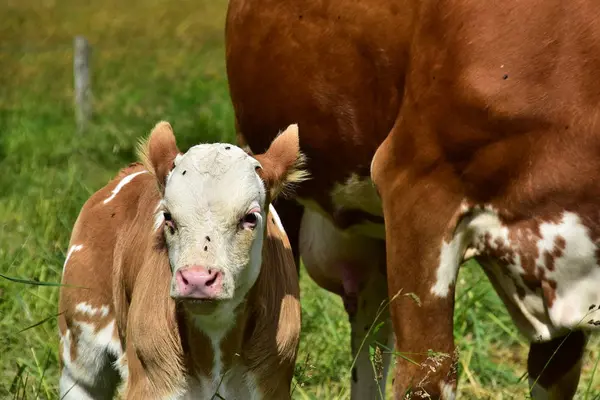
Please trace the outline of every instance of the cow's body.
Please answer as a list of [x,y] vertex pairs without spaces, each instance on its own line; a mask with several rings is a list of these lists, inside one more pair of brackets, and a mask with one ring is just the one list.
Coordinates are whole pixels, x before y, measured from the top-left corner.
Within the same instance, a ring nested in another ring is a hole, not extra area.
[[[467,257],[477,257],[522,333],[532,341],[528,367],[536,397],[571,398],[577,385],[585,337],[580,328],[593,328],[600,296],[600,268],[597,262],[600,216],[597,210],[600,172],[600,134],[597,119],[600,108],[600,87],[596,75],[600,65],[600,10],[593,1],[511,1],[499,3],[466,0],[448,1],[289,2],[232,0],[230,4],[227,29],[227,65],[241,142],[260,152],[276,132],[292,120],[302,128],[301,143],[313,179],[297,189],[305,211],[290,202],[278,206],[294,247],[296,239],[309,274],[322,286],[342,295],[351,316],[353,350],[362,325],[369,322],[382,298],[371,283],[383,281],[379,267],[387,265],[388,295],[415,293],[420,299],[397,297],[391,305],[397,351],[413,354],[418,366],[399,357],[395,381],[397,397],[410,388],[417,395],[453,398],[456,386],[456,363],[452,333],[455,280],[459,265]],[[353,399],[377,397],[367,363],[358,363],[352,382]],[[379,204],[368,180],[372,176],[382,200]],[[448,355],[427,357],[429,349]],[[380,217],[386,220],[385,235]],[[385,247],[377,240],[387,238]]]
[[[195,315],[195,303],[178,300],[179,306],[170,296],[172,272],[162,233],[165,221],[159,211],[162,202],[156,179],[143,164],[134,164],[121,171],[117,177],[92,196],[83,207],[74,228],[63,274],[63,284],[75,286],[61,289],[59,325],[61,337],[60,356],[63,371],[60,384],[61,393],[67,399],[109,399],[116,391],[120,380],[124,380],[126,399],[210,399],[217,393],[227,399],[289,398],[300,327],[299,290],[294,261],[287,237],[274,208],[269,206],[260,273],[255,283],[242,301],[211,315]],[[212,243],[219,241],[215,232]]]

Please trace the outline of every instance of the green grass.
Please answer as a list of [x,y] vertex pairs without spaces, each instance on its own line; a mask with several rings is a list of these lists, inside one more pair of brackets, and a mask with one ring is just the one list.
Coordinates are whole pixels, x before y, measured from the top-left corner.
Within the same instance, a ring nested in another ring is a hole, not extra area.
[[[71,0],[7,0],[0,7],[3,22],[0,26],[0,217],[0,274],[36,282],[59,282],[70,231],[79,210],[88,196],[108,181],[120,167],[133,160],[135,144],[160,118],[172,122],[182,150],[198,142],[233,141],[233,114],[228,97],[224,67],[223,28],[226,0],[177,1],[153,0],[86,2]],[[454,333],[460,349],[460,398],[522,399],[526,396],[527,380],[523,378],[527,348],[482,272],[473,264],[460,271]],[[55,399],[57,395],[58,368],[56,323],[58,288],[0,280],[0,398]],[[293,397],[300,399],[349,399],[349,325],[340,299],[317,286],[302,272],[303,331]],[[77,34],[86,34],[93,47],[93,86],[95,115],[87,133],[76,135],[72,105],[72,37]],[[599,358],[598,339],[590,342],[580,389],[581,399],[600,397],[600,377],[594,372]]]

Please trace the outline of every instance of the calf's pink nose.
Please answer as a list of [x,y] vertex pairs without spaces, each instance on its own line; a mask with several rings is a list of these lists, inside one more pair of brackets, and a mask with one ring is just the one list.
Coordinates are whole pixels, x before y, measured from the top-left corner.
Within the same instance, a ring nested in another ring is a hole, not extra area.
[[176,279],[178,291],[181,297],[185,297],[199,299],[213,299],[221,292],[222,286],[222,273],[214,269],[210,269],[200,266],[192,266],[181,269],[176,272]]

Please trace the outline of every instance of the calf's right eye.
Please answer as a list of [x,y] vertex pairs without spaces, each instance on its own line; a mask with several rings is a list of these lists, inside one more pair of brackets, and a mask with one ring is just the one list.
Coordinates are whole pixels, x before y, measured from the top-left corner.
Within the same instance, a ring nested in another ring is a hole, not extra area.
[[167,212],[164,212],[163,214],[165,221],[166,226],[168,227],[171,234],[174,234],[175,232],[175,224],[172,218],[172,217],[171,213]]

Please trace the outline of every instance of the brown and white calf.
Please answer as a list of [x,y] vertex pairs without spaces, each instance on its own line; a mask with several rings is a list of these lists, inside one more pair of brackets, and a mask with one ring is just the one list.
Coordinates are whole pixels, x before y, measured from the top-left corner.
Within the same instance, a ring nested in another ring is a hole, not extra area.
[[[330,0],[230,0],[226,30],[227,68],[240,141],[256,152],[266,148],[276,132],[292,121],[302,125],[301,142],[312,178],[295,191],[303,207],[289,202],[276,203],[297,257],[301,254],[309,274],[322,286],[343,296],[352,326],[352,347],[358,358],[352,377],[352,399],[378,398],[385,385],[385,372],[378,377],[369,361],[369,346],[385,342],[391,329],[387,324],[359,347],[380,303],[389,295],[415,293],[420,303],[405,295],[395,299],[390,308],[398,353],[410,353],[414,364],[399,356],[395,376],[396,397],[455,398],[456,362],[453,337],[454,287],[459,266],[466,257],[477,257],[523,335],[531,342],[528,365],[534,398],[570,399],[577,388],[587,329],[600,326],[600,212],[600,123],[600,8],[597,1],[508,0],[500,2],[473,0]],[[448,355],[430,357],[429,349]]]
[[127,399],[211,399],[215,393],[225,399],[289,399],[300,328],[299,284],[289,242],[271,201],[286,185],[302,180],[297,128],[294,124],[275,139],[266,153],[252,157],[238,147],[228,144],[200,144],[183,154],[178,151],[171,126],[163,121],[156,126],[141,150],[143,162],[132,164],[86,202],[74,226],[63,274],[59,311],[61,376],[60,396],[66,399],[109,399],[122,388]]

